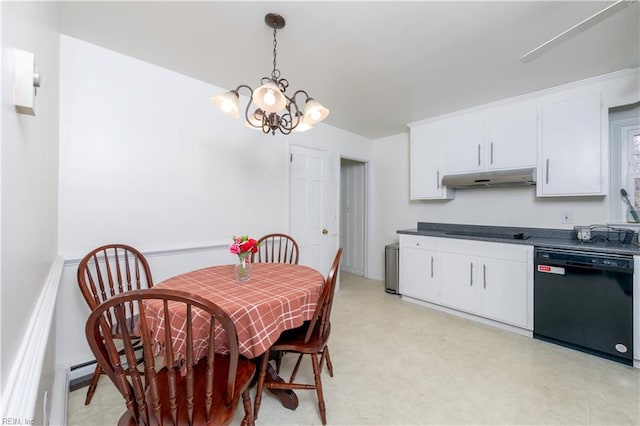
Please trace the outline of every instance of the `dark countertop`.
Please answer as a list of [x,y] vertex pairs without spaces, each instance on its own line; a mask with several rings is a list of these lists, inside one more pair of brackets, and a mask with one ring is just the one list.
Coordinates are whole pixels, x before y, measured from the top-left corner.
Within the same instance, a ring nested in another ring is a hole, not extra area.
[[[397,231],[398,234],[416,235],[447,238],[495,242],[524,245],[529,245],[542,248],[556,248],[605,253],[632,255],[640,255],[640,247],[637,242],[637,235],[634,243],[626,245],[616,241],[606,241],[602,237],[593,242],[582,242],[577,240],[573,230],[541,228],[509,227],[473,225],[418,222],[417,228]],[[520,237],[524,239],[517,239],[513,236]]]

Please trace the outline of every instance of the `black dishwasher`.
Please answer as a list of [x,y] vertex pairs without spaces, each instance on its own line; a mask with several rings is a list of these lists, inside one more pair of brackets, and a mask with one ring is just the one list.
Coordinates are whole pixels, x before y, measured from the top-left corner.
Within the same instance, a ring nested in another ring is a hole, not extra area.
[[633,257],[613,254],[603,254],[557,249],[536,249],[534,253],[535,260],[534,297],[534,337],[569,347],[630,365],[633,363]]

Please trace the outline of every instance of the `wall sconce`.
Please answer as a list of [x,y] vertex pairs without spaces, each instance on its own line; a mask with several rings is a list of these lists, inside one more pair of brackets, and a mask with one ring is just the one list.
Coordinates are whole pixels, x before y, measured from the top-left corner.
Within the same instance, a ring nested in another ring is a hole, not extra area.
[[35,116],[35,102],[36,90],[40,85],[40,76],[35,67],[35,58],[33,53],[28,52],[16,49],[14,57],[14,75],[13,102],[18,113]]

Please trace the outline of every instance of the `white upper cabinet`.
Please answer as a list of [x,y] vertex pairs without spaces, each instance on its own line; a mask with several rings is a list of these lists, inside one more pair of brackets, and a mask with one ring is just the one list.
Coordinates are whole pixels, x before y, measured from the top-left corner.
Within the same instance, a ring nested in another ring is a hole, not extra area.
[[610,107],[638,101],[630,89],[637,86],[637,71],[633,71],[587,80],[474,107],[411,124],[411,199],[434,199],[451,198],[455,191],[442,188],[442,178],[450,175],[534,168],[536,176],[536,197],[574,197],[607,195],[609,172],[608,156],[609,142],[607,113]]
[[511,169],[536,166],[537,160],[538,118],[538,112],[536,108],[521,109],[515,106],[492,113],[487,119],[487,113],[483,111],[471,114],[448,121],[446,128],[446,137],[445,168],[448,174],[457,174],[477,171]]
[[543,106],[542,111],[542,153],[538,169],[537,196],[593,195],[605,195],[602,191],[601,164],[601,100],[599,94],[579,98],[566,100]]
[[538,111],[535,107],[526,109],[517,109],[489,117],[488,122],[488,136],[487,169],[501,169],[535,167],[537,163],[538,129]]
[[444,126],[438,123],[432,124],[427,123],[418,125],[411,127],[410,134],[410,197],[412,200],[425,199],[441,199],[452,198],[453,191],[442,186],[441,182],[444,170],[444,158],[445,136]]
[[485,120],[483,115],[479,114],[472,114],[467,116],[456,118],[451,120],[446,123],[445,167],[447,174],[471,172],[481,170],[486,167],[485,154]]

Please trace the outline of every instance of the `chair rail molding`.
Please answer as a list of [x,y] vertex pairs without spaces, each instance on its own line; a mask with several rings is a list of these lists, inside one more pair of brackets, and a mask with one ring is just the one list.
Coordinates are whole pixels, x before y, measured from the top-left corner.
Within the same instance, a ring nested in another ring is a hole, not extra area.
[[[148,258],[152,257],[173,256],[183,254],[199,253],[201,252],[214,251],[228,248],[231,240],[230,238],[229,241],[218,240],[207,243],[175,245],[163,247],[136,247]],[[64,263],[66,265],[78,265],[84,255],[77,252],[67,254]]]
[[58,255],[54,260],[51,266],[42,291],[30,318],[25,335],[18,350],[16,361],[9,374],[6,388],[2,396],[2,415],[4,419],[10,419],[23,420],[33,418],[34,414],[46,348],[52,324],[54,320],[53,316],[55,309],[57,294],[64,263],[64,259]]

